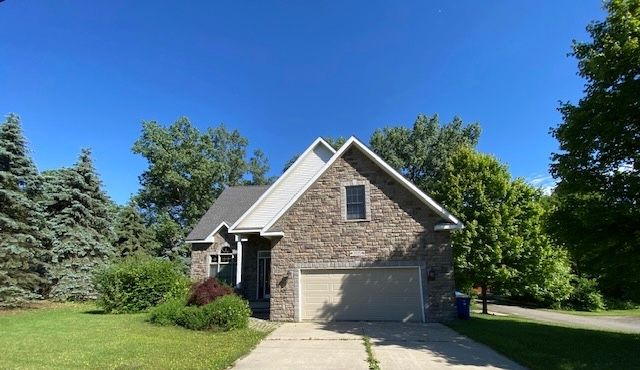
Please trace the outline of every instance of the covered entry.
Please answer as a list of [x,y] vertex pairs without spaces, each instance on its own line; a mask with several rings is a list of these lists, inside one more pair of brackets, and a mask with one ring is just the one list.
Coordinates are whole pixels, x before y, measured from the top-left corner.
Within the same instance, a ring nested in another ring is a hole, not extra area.
[[419,266],[403,267],[360,268],[344,269],[312,269],[300,271],[300,288],[299,307],[301,320],[322,321],[357,321],[361,320],[378,321],[408,321],[419,322],[424,321],[422,306],[422,286]]

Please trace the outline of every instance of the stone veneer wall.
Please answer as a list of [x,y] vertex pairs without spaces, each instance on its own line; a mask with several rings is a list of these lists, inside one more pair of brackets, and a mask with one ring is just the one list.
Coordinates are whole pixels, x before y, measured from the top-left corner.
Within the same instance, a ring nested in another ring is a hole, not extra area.
[[[242,295],[249,300],[256,300],[257,270],[257,252],[260,250],[269,250],[271,246],[271,241],[265,238],[255,235],[248,235],[248,241],[243,243],[243,254]],[[198,243],[192,244],[190,275],[193,280],[203,280],[209,276],[209,255],[217,253],[225,243],[229,244],[234,251],[237,247],[233,235],[226,233],[226,228],[222,228],[220,232],[214,236],[214,243]]]
[[[274,227],[283,231],[285,236],[272,246],[271,306],[270,319],[280,321],[297,321],[298,268],[320,268],[366,266],[418,265],[422,267],[424,306],[426,320],[431,322],[451,319],[455,316],[454,295],[453,262],[449,231],[434,231],[434,225],[440,221],[440,217],[358,150],[352,148],[333,164],[282,217]],[[370,214],[367,221],[347,221],[343,219],[341,189],[346,183],[367,183]],[[425,273],[432,269],[436,275],[435,281],[427,281]],[[363,251],[365,256],[350,256],[351,251]]]
[[231,248],[235,250],[236,248],[233,235],[227,234],[227,230],[224,226],[218,233],[214,235],[214,239],[213,243],[195,243],[191,245],[191,258],[190,275],[193,280],[203,280],[209,276],[209,262],[208,255],[217,253],[227,242]]

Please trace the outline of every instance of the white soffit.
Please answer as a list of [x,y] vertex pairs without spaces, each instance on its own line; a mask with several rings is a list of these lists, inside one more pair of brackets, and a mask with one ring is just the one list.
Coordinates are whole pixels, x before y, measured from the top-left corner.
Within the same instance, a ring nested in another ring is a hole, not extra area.
[[325,165],[335,155],[335,150],[321,138],[317,138],[298,158],[270,188],[230,227],[230,232],[234,233],[247,232],[258,232],[296,195]]

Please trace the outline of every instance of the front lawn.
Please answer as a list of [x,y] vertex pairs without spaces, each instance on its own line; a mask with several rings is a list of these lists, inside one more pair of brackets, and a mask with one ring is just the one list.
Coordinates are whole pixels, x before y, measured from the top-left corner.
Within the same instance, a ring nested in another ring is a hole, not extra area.
[[454,321],[447,325],[453,329],[492,348],[519,363],[532,369],[640,369],[640,360],[638,353],[640,346],[640,334],[628,334],[558,326],[515,318],[484,315],[473,315],[469,321]]
[[176,327],[158,327],[146,322],[146,314],[131,314],[113,315],[103,314],[91,304],[66,304],[53,307],[19,311],[0,312],[0,347],[2,351],[0,368],[52,369],[89,368],[123,368],[222,369],[227,368],[237,359],[250,351],[267,334],[251,329],[245,329],[227,332],[198,332]]

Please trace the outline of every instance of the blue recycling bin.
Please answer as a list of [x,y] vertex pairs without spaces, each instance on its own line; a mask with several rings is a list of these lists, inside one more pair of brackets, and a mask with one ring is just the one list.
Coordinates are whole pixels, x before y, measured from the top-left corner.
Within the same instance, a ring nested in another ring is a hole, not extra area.
[[471,298],[469,296],[463,295],[457,295],[456,298],[456,302],[457,312],[458,318],[465,320],[468,320],[470,317],[470,302]]

